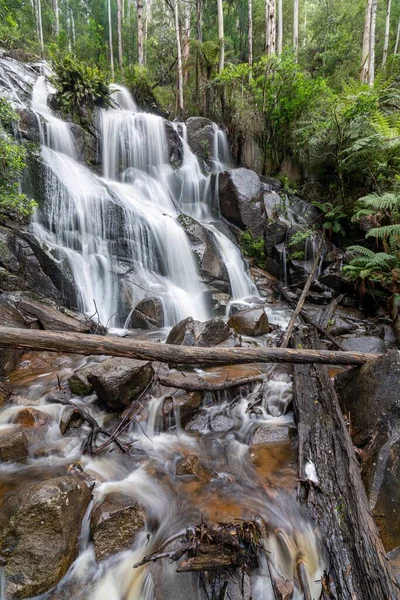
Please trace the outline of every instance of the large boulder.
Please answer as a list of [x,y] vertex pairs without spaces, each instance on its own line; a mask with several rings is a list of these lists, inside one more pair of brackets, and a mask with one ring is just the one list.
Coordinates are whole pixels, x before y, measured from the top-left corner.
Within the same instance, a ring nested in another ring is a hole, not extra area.
[[212,158],[215,130],[215,126],[212,121],[204,117],[190,117],[186,122],[188,143],[193,153],[207,163]]
[[122,409],[132,403],[149,385],[154,375],[154,371],[151,363],[142,361],[123,358],[111,358],[93,368],[92,372],[88,376],[88,380],[98,397],[105,403],[107,407],[113,410]]
[[86,396],[92,393],[93,391],[92,385],[88,382],[88,376],[92,373],[93,369],[92,367],[84,367],[76,370],[73,374],[68,380],[69,387],[72,393],[79,396]]
[[356,352],[362,352],[374,354],[384,354],[386,351],[386,345],[383,339],[379,337],[375,336],[364,336],[362,337],[350,337],[347,339],[343,339],[341,343],[347,351]]
[[164,121],[165,131],[166,136],[169,161],[172,166],[176,168],[181,166],[183,157],[183,148],[182,141],[178,133],[174,127],[173,124],[168,121]]
[[145,513],[139,504],[130,498],[116,494],[109,494],[93,511],[91,517],[91,529],[94,545],[96,560],[101,561],[116,553],[129,549],[133,545],[137,531],[144,527],[145,519]]
[[11,600],[39,595],[57,584],[67,572],[77,553],[82,520],[91,497],[90,491],[84,482],[77,476],[64,476],[37,483],[25,485],[20,491],[14,491],[4,500],[0,516],[0,538],[1,554],[5,561],[6,597]]
[[85,163],[90,167],[95,168],[101,165],[98,140],[94,132],[92,133],[84,129],[80,126],[74,123],[70,124],[70,129],[75,141],[75,146],[77,154],[79,160]]
[[209,282],[218,281],[222,281],[229,285],[229,276],[222,256],[212,231],[188,215],[182,214],[177,218],[180,224],[187,234],[193,251],[198,261],[200,274]]
[[400,545],[400,523],[398,517],[400,508],[400,351],[391,350],[385,354],[359,368],[350,370],[336,377],[336,383],[342,407],[349,418],[353,442],[361,448],[363,480],[369,497],[371,509],[379,528],[386,550],[389,551]]
[[244,168],[238,168],[218,174],[218,186],[220,210],[222,215],[229,221],[241,229],[248,229],[254,237],[258,238],[263,236],[266,221],[263,200],[263,188],[259,176],[254,172]]
[[158,329],[164,326],[164,313],[162,303],[160,299],[156,297],[152,298],[144,298],[137,304],[132,312],[129,323],[129,328],[149,329],[147,330]]
[[264,309],[260,308],[251,308],[249,309],[241,310],[232,315],[229,319],[228,324],[231,327],[240,335],[253,336],[258,336],[264,334],[269,333],[270,329],[267,315]]
[[18,308],[22,313],[31,317],[36,317],[39,321],[42,327],[47,330],[62,331],[85,333],[91,333],[93,325],[89,319],[78,313],[59,306],[53,301],[31,294],[24,293],[19,296],[17,303]]
[[0,431],[0,461],[6,462],[7,461],[12,461],[24,459],[29,455],[27,436],[23,430],[13,430],[9,431]]
[[216,318],[205,322],[196,321],[188,317],[173,327],[170,332],[165,343],[180,345],[205,347],[210,346],[214,346],[225,343],[231,338],[232,333],[230,327],[221,319]]
[[[0,295],[0,322],[2,326],[16,328],[25,328],[29,327],[29,321],[26,320],[22,314],[16,307],[13,302],[12,299],[5,294]],[[0,348],[0,377],[8,374],[15,369],[22,354],[22,351],[18,350],[4,348]]]

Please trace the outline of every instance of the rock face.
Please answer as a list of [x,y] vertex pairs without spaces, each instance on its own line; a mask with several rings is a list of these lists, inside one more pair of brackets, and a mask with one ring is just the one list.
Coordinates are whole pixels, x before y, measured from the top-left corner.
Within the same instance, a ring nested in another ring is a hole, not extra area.
[[268,333],[270,331],[268,317],[263,309],[245,309],[237,312],[231,316],[228,322],[228,325],[241,335],[256,336]]
[[79,396],[86,396],[92,393],[93,389],[91,385],[88,380],[88,375],[94,370],[90,367],[84,367],[86,368],[76,370],[73,375],[69,378],[68,382],[71,392]]
[[149,329],[158,329],[164,326],[164,315],[162,303],[159,298],[155,297],[156,298],[145,298],[138,303],[131,314],[130,323],[130,328]]
[[112,555],[130,548],[134,542],[137,531],[144,527],[145,519],[145,513],[138,503],[132,501],[132,499],[115,494],[110,494],[102,503],[95,508],[91,516],[91,531],[95,550],[96,560],[100,561]]
[[19,431],[3,432],[0,433],[0,460],[4,462],[18,460],[25,458],[29,455],[27,437],[23,431],[17,430]]
[[262,237],[264,232],[265,222],[265,211],[263,203],[263,188],[259,176],[254,172],[244,168],[240,168],[218,174],[218,184],[221,214],[229,221],[241,229],[249,229],[254,237]]
[[230,328],[222,319],[215,319],[205,322],[196,321],[189,317],[173,327],[167,338],[166,343],[171,344],[191,346],[214,346],[226,342],[232,334]]
[[182,164],[183,154],[183,150],[182,143],[181,139],[172,124],[168,121],[164,121],[166,138],[167,140],[167,145],[169,160],[172,166],[176,168]]
[[367,363],[360,368],[345,372],[337,377],[337,386],[343,410],[349,415],[353,440],[355,444],[363,448],[362,457],[362,475],[370,501],[371,507],[387,552],[400,545],[400,523],[398,517],[400,507],[400,351],[392,350],[386,354]]
[[[4,295],[0,296],[0,322],[2,326],[17,328],[28,328],[28,323],[20,312],[15,306],[11,299]],[[8,375],[13,370],[14,370],[23,351],[3,348],[0,351],[0,376]]]
[[87,379],[100,399],[111,409],[121,409],[127,406],[138,397],[144,391],[151,381],[154,375],[154,371],[150,362],[141,361],[122,358],[112,358],[95,367]]
[[26,485],[20,493],[14,493],[4,501],[0,517],[0,543],[2,550],[2,555],[6,562],[5,572],[7,585],[6,594],[9,599],[25,598],[39,595],[54,586],[64,576],[76,555],[82,520],[90,499],[90,492],[85,483],[76,476],[64,476],[39,483]]
[[229,276],[220,251],[210,230],[188,215],[181,214],[178,218],[180,224],[186,232],[190,241],[192,249],[195,254],[199,264],[200,275],[210,283],[217,281],[226,283],[226,289],[229,285]]
[[192,117],[186,120],[188,140],[189,145],[191,149],[195,154],[206,162],[212,158],[215,129],[214,124],[209,119],[202,117]]
[[29,315],[37,318],[43,328],[48,330],[87,333],[91,331],[91,323],[78,313],[73,313],[65,309],[61,309],[54,303],[45,299],[26,294],[22,294],[18,302],[18,309]]

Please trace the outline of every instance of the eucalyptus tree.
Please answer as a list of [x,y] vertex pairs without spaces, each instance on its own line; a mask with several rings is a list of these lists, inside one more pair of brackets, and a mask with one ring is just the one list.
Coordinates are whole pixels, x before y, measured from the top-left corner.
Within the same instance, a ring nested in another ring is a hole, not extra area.
[[387,0],[386,12],[385,31],[384,45],[383,52],[382,63],[382,67],[384,68],[387,62],[388,53],[389,49],[390,27],[391,7],[392,0]]
[[217,0],[217,6],[218,28],[219,52],[219,73],[223,72],[224,66],[224,62],[225,58],[224,56],[225,52],[224,27],[223,1],[224,0]]

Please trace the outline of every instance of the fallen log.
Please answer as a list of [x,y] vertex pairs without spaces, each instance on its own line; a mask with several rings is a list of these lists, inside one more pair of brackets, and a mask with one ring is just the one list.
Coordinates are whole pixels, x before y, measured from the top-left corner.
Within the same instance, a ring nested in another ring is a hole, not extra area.
[[[299,438],[299,498],[320,530],[325,547],[328,576],[324,578],[324,585],[329,587],[329,593],[325,590],[325,597],[343,600],[394,600],[400,597],[398,585],[392,572],[370,510],[350,436],[345,423],[332,382],[325,366],[305,365],[296,365],[294,369],[294,409]],[[297,337],[296,341],[318,349],[319,341],[314,331]]]
[[374,359],[379,355],[367,353],[332,351],[316,349],[302,349],[259,347],[255,348],[248,348],[236,347],[232,348],[214,347],[191,347],[153,342],[122,339],[116,336],[100,336],[70,332],[60,332],[0,327],[0,347],[6,347],[35,350],[43,350],[67,353],[89,355],[104,355],[122,357],[143,360],[149,360],[172,364],[212,366],[261,362],[306,364],[315,363],[341,365],[361,365],[370,360]]
[[228,378],[222,381],[216,382],[209,381],[194,373],[186,373],[180,372],[178,373],[172,373],[168,375],[158,375],[157,379],[160,384],[165,387],[170,387],[187,391],[208,391],[212,392],[221,391],[262,381],[266,378],[261,373],[257,375],[248,376],[240,378]]

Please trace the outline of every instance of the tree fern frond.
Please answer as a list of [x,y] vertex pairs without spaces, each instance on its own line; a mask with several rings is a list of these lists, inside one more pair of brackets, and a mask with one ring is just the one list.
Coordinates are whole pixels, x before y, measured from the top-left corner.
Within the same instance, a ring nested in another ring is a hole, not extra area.
[[400,237],[400,224],[395,224],[393,225],[389,225],[370,229],[366,234],[366,237],[375,237],[379,239],[382,239],[386,237]]
[[373,251],[363,246],[355,245],[348,247],[347,250],[357,253],[372,259],[375,254]]
[[388,192],[382,195],[374,194],[368,195],[359,199],[358,202],[361,206],[368,208],[375,209],[376,211],[385,210],[392,210],[400,207],[400,195],[393,192]]

